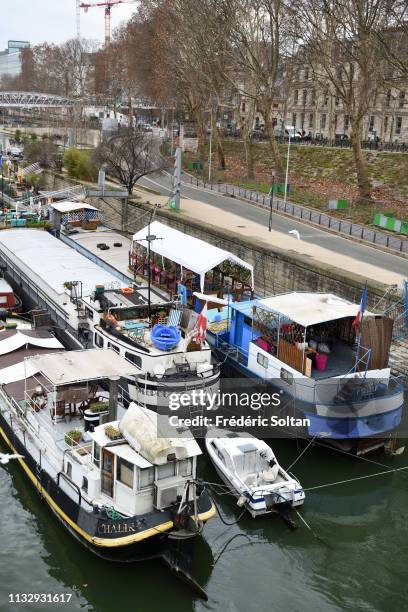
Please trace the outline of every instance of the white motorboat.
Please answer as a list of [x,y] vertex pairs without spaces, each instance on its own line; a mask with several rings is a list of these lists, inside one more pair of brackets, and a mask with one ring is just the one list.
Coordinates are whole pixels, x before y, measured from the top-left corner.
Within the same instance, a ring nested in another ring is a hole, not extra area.
[[286,472],[279,464],[271,448],[265,442],[254,437],[247,433],[236,433],[224,430],[214,429],[208,431],[205,440],[206,448],[216,470],[220,477],[238,499],[238,505],[245,506],[254,518],[278,510],[279,505],[301,506],[305,499],[305,493],[298,480],[292,475]]

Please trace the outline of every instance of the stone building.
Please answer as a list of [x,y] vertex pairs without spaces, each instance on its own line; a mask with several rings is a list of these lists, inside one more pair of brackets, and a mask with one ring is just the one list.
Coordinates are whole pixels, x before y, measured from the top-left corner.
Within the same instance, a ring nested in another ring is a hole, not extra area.
[[[331,140],[349,137],[351,129],[349,117],[343,108],[342,101],[330,92],[329,88],[323,89],[320,83],[316,83],[313,78],[313,72],[309,67],[305,66],[299,69],[293,84],[287,101],[286,124],[295,126],[296,130],[303,131],[314,138],[326,138]],[[394,79],[389,84],[385,83],[383,89],[372,102],[372,107],[365,118],[363,128],[363,140],[375,140],[379,138],[382,143],[408,143],[408,83]]]

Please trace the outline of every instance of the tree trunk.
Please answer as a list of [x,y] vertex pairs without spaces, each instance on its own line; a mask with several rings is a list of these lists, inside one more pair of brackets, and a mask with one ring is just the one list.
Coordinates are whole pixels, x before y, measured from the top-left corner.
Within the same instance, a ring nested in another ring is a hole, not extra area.
[[216,146],[218,158],[218,168],[221,170],[225,170],[226,166],[224,151],[220,132],[219,128],[216,125],[215,128],[214,133],[216,137]]
[[254,165],[254,159],[253,142],[247,130],[245,130],[243,135],[245,154],[246,158],[247,176],[247,180],[255,180]]
[[132,129],[133,127],[133,115],[132,98],[130,92],[128,95],[128,124],[129,129]]
[[198,141],[198,150],[200,161],[205,162],[206,158],[206,136],[202,120],[201,113],[200,109],[197,109],[193,112],[196,126]]
[[275,169],[276,175],[279,182],[284,182],[285,176],[284,166],[277,142],[276,141],[273,125],[272,116],[272,102],[268,100],[264,106],[263,111],[263,115],[265,123],[265,129],[268,136],[271,152],[274,159]]
[[357,183],[359,195],[358,198],[358,202],[365,203],[372,201],[372,186],[368,174],[365,160],[362,153],[361,144],[362,120],[357,118],[352,121],[351,143],[352,147],[354,164],[357,176]]

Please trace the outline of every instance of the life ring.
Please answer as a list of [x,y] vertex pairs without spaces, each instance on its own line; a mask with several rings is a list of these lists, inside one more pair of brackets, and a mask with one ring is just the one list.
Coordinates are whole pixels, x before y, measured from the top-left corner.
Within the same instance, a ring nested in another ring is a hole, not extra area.
[[132,294],[134,293],[134,289],[131,287],[125,287],[121,289],[122,294],[127,295]]

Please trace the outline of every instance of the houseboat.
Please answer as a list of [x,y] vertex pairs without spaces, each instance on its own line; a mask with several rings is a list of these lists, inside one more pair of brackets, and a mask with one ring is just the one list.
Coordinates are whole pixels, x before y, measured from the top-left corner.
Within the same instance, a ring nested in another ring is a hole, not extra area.
[[400,423],[403,409],[403,388],[391,375],[388,361],[392,336],[393,321],[384,316],[365,311],[361,321],[359,305],[332,294],[294,292],[262,299],[229,303],[222,311],[223,320],[210,323],[207,336],[221,359],[225,359],[224,374],[228,377],[238,377],[260,381],[282,393],[282,400],[275,406],[268,407],[270,414],[290,424],[282,429],[289,435],[321,439],[360,454],[382,446],[388,442]]
[[161,556],[200,592],[188,569],[180,560],[183,556],[183,543],[199,534],[205,522],[215,515],[213,504],[205,490],[196,480],[197,457],[202,453],[191,435],[176,439],[157,438],[157,430],[153,420],[157,415],[133,403],[125,411],[118,382],[121,376],[137,376],[138,369],[111,349],[97,350],[65,351],[56,338],[48,333],[32,332],[25,344],[16,349],[12,337],[0,338],[0,435],[12,453],[20,455],[18,461],[43,501],[76,539],[95,554],[111,561],[134,561]]
[[[219,366],[213,362],[211,349],[204,337],[196,343],[194,327],[199,315],[175,296],[170,297],[155,287],[127,285],[101,266],[45,231],[30,229],[11,229],[0,233],[0,258],[8,279],[22,292],[29,307],[44,309],[54,322],[66,347],[74,349],[91,347],[110,348],[135,366],[140,376],[126,382],[129,395],[128,401],[136,399],[152,409],[165,400],[169,392],[182,388],[186,392],[204,388],[208,390],[219,387]],[[174,339],[165,338],[170,334]]]

